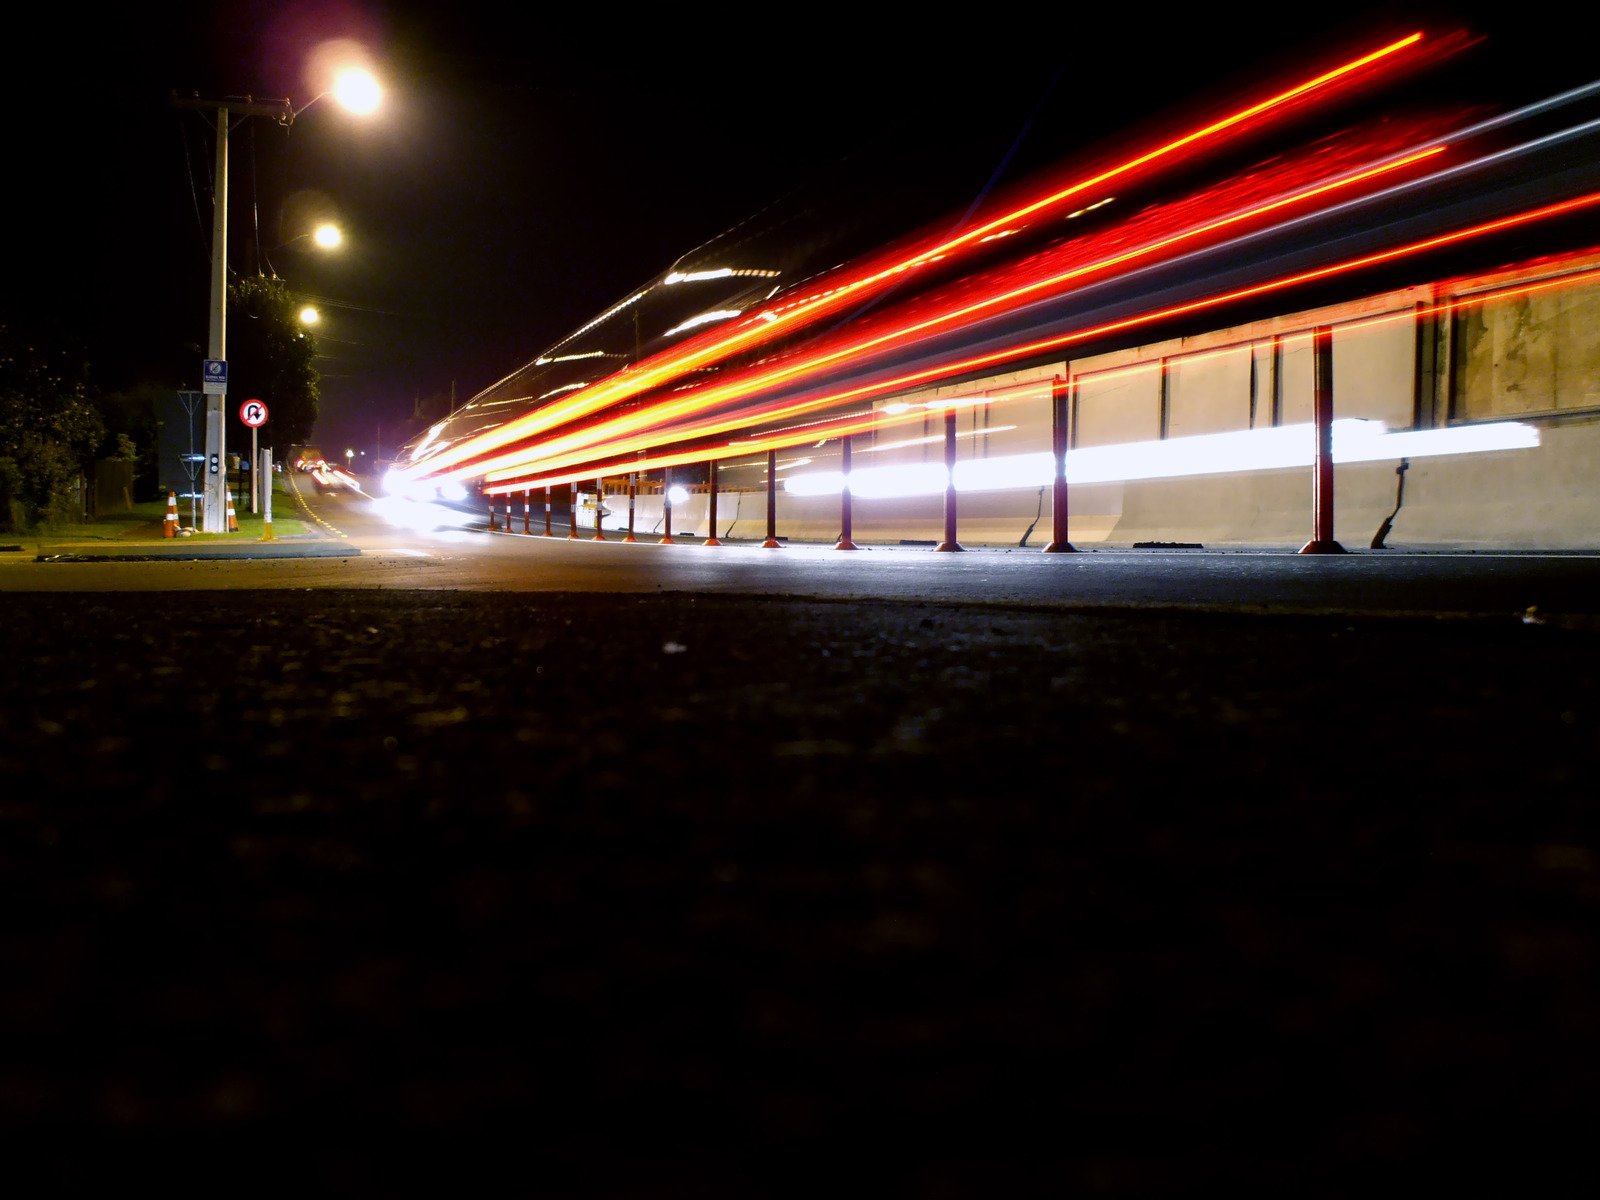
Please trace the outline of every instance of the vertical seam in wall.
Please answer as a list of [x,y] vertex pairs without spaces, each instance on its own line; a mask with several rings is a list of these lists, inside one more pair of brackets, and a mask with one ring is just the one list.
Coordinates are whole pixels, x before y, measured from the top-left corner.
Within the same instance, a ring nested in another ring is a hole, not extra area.
[[1432,306],[1429,302],[1419,301],[1414,307],[1415,313],[1413,333],[1413,383],[1411,424],[1414,429],[1423,429],[1426,414],[1428,426],[1432,424],[1431,404],[1427,397],[1427,385],[1433,376],[1427,365],[1433,340],[1429,335],[1429,320],[1428,313]]
[[1159,392],[1158,439],[1163,441],[1168,438],[1170,425],[1170,359],[1165,355],[1160,360]]
[[1272,338],[1271,363],[1272,374],[1271,391],[1271,410],[1270,423],[1272,427],[1281,426],[1283,415],[1283,339],[1281,334],[1274,334]]
[[1441,427],[1448,427],[1454,423],[1457,417],[1457,385],[1456,348],[1459,334],[1458,299],[1453,296],[1443,305],[1440,330],[1442,344],[1437,352],[1442,377],[1439,383],[1439,402],[1442,407],[1441,419],[1435,422]]
[[1077,447],[1079,416],[1079,394],[1078,377],[1069,364],[1066,372],[1067,388],[1067,428],[1066,445],[1069,450]]
[[1249,376],[1248,419],[1247,428],[1253,430],[1257,427],[1258,402],[1259,386],[1258,359],[1256,343],[1251,342],[1249,349]]

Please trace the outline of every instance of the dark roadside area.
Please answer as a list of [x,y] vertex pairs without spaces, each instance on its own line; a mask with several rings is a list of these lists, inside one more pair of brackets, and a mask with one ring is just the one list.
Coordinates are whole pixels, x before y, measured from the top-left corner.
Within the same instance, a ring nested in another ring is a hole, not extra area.
[[1600,1041],[1596,801],[1600,788],[1600,631],[1517,621],[1125,611],[1062,612],[890,602],[368,591],[6,595],[0,772],[4,971],[0,1110],[21,1195],[154,1181],[168,1191],[390,1194],[419,1187],[543,1196],[1137,1196],[1177,1194],[1591,1196],[1600,1180],[1592,1148]]

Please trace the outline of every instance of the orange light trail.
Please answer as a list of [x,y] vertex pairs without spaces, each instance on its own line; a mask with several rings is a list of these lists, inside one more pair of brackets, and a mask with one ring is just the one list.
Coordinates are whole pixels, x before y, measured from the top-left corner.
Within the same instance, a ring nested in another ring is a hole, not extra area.
[[710,384],[689,393],[540,444],[535,452],[525,447],[489,460],[474,460],[452,477],[479,475],[494,479],[499,472],[527,464],[532,453],[549,466],[561,466],[561,457],[601,442],[653,430],[651,437],[619,448],[641,448],[662,443],[664,433],[657,427],[794,380],[826,366],[889,344],[903,344],[909,339],[981,314],[991,315],[1098,274],[1307,201],[1362,183],[1444,152],[1443,146],[1422,150],[1211,221],[1148,243],[908,324],[899,325],[870,336],[850,340],[834,349],[818,352],[762,374]]
[[1096,174],[1063,187],[955,236],[927,247],[891,265],[798,302],[784,314],[757,315],[732,333],[725,329],[708,334],[700,345],[692,342],[599,381],[580,392],[466,440],[400,472],[402,477],[431,476],[443,469],[584,416],[679,377],[689,371],[794,329],[803,314],[808,323],[866,296],[905,272],[972,243],[1011,222],[1041,213],[1089,190],[1174,156],[1182,151],[1326,90],[1336,82],[1350,82],[1357,73],[1422,43],[1423,33],[1414,32]]
[[721,445],[652,454],[634,458],[615,458],[603,463],[527,478],[483,488],[485,495],[509,494],[533,488],[675,466],[749,455],[772,449],[784,449],[825,438],[833,438],[920,421],[924,415],[921,411],[892,414],[877,411],[853,414],[807,425],[803,432],[785,430]]
[[[588,468],[484,488],[485,494],[504,494],[601,476],[612,477],[639,471],[792,448],[826,437],[839,437],[893,427],[925,418],[927,409],[922,405],[898,414],[879,409],[869,414],[858,413],[805,426],[802,431],[787,430],[719,447],[699,447],[682,452],[607,462]],[[1432,316],[1454,309],[1600,281],[1600,268],[1592,268],[1548,280],[1513,285],[1400,312],[1357,320],[1340,327],[1346,332]],[[1000,405],[1019,398],[1036,398],[1044,385],[1034,382],[1014,389],[1017,395],[1002,395],[989,388],[941,399],[939,404],[960,409],[978,403]],[[1098,379],[1123,378],[1162,370],[1160,362],[1135,364],[1095,374]],[[1252,345],[1248,341],[1215,348],[1195,355],[1191,362],[1239,353]],[[1295,340],[1310,341],[1310,330],[1294,336]]]
[[[730,418],[720,431],[728,431],[757,420],[789,419],[837,405],[859,401],[1051,351],[1079,342],[1265,295],[1542,220],[1571,213],[1600,203],[1600,191],[1351,259],[1193,301],[931,367],[822,396],[748,409]],[[517,490],[527,484],[498,482],[484,491]],[[817,438],[815,432],[794,436],[784,445],[795,445]],[[578,470],[575,477],[594,476],[594,469]],[[719,457],[702,450],[698,458]],[[709,427],[698,431],[709,436],[715,431]],[[727,454],[751,452],[747,447]],[[510,472],[499,473],[503,480]]]

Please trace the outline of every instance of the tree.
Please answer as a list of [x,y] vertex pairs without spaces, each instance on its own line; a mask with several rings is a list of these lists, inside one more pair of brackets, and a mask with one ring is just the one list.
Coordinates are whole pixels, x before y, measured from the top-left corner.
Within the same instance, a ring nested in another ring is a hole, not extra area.
[[172,393],[172,388],[146,381],[122,390],[103,393],[96,404],[106,424],[106,434],[99,449],[98,458],[131,461],[134,465],[134,499],[146,501],[161,498],[165,495],[158,490],[159,462],[158,413],[164,398]]
[[80,515],[78,485],[106,436],[106,425],[89,395],[87,362],[80,354],[7,323],[0,323],[0,530],[22,530],[48,520],[66,520]]
[[[229,287],[228,332],[229,396],[235,400],[258,399],[268,405],[269,423],[262,431],[268,446],[285,447],[310,441],[317,421],[320,377],[313,364],[316,351],[315,339],[298,321],[295,299],[283,281],[273,276],[241,277]],[[249,453],[250,431],[235,420],[227,421],[234,452]]]

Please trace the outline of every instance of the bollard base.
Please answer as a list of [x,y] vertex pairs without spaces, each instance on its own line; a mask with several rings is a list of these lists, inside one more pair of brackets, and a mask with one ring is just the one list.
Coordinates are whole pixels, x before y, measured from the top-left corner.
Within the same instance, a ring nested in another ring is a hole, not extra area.
[[1347,553],[1346,549],[1336,540],[1328,539],[1312,539],[1300,548],[1299,554],[1322,554],[1326,553],[1339,554]]

